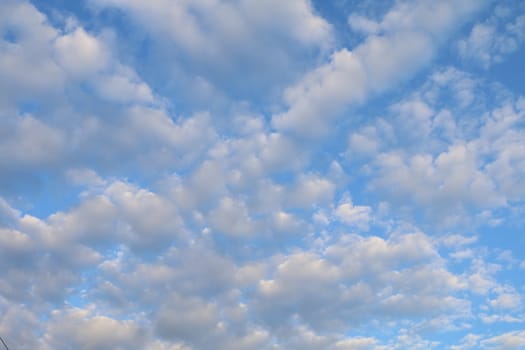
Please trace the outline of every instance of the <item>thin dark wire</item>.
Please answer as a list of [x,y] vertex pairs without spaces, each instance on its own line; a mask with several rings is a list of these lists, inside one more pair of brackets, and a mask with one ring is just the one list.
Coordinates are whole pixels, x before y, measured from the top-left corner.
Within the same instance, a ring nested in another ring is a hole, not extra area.
[[8,346],[7,345],[4,341],[0,335],[0,340],[6,349],[9,350]]

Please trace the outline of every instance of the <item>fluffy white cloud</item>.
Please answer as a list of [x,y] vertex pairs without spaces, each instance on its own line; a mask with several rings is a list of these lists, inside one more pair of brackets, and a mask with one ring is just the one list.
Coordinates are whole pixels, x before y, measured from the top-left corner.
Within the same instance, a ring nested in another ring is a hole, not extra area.
[[335,189],[335,185],[328,180],[324,178],[313,175],[306,175],[299,178],[291,191],[289,199],[290,204],[295,207],[304,208],[330,203],[333,197]]
[[116,320],[108,317],[95,315],[88,309],[70,309],[68,310],[56,310],[51,313],[51,318],[47,326],[46,333],[42,340],[43,345],[41,349],[68,349],[72,347],[86,349],[124,349],[138,346],[141,347],[145,345],[145,331],[136,322],[128,320]]
[[367,230],[369,223],[371,219],[371,214],[372,210],[369,206],[364,206],[354,205],[350,199],[339,204],[335,210],[335,214],[336,218],[347,225],[356,227],[363,230]]
[[519,349],[525,346],[525,332],[521,331],[515,331],[506,333],[483,340],[480,343],[483,349],[491,349],[510,350]]
[[2,120],[3,129],[0,134],[3,134],[0,143],[0,153],[2,160],[3,166],[7,168],[17,164],[22,165],[38,165],[51,164],[57,161],[62,155],[64,151],[65,136],[62,131],[48,126],[39,120],[29,115],[24,115],[12,119]]
[[[28,2],[5,1],[1,3],[0,32],[0,73],[3,78],[0,84],[2,92],[0,99],[0,144],[1,164],[5,171],[0,176],[0,185],[3,194],[20,182],[39,182],[37,168],[43,171],[58,172],[69,167],[83,167],[82,162],[89,158],[115,165],[116,157],[130,151],[127,147],[142,138],[136,134],[138,129],[145,127],[135,118],[138,113],[153,115],[156,125],[164,123],[174,131],[178,128],[166,114],[156,113],[160,102],[132,68],[121,63],[112,51],[109,36],[92,34],[69,18],[64,29],[53,26],[45,15]],[[152,137],[158,138],[170,148],[181,145],[166,140],[166,130],[161,131],[157,131]],[[118,104],[132,105],[129,110],[114,109]],[[113,114],[124,115],[128,121],[122,123],[117,117],[108,117]],[[156,162],[166,162],[166,155],[151,161]],[[149,107],[139,112],[134,108],[145,105]],[[191,133],[181,132],[190,137]],[[131,141],[125,137],[135,137]],[[152,158],[149,154],[143,158]]]
[[427,1],[415,1],[404,3],[400,2],[385,14],[381,22],[375,25],[380,28],[378,34],[369,35],[364,42],[350,51],[343,49],[333,54],[329,63],[318,68],[309,74],[300,82],[286,90],[285,99],[289,107],[287,111],[273,116],[272,123],[275,128],[282,131],[290,131],[309,137],[322,135],[341,113],[348,107],[362,102],[371,95],[384,90],[396,83],[407,79],[429,62],[441,41],[471,15],[484,6],[486,2],[463,1],[459,3],[446,1],[438,3]]
[[274,1],[270,1],[263,4],[252,0],[248,0],[232,3],[217,0],[192,2],[186,1],[175,3],[163,0],[158,0],[147,6],[143,2],[132,0],[93,0],[97,5],[115,7],[128,11],[149,29],[166,35],[177,44],[194,56],[205,58],[225,59],[218,54],[222,51],[231,50],[246,50],[256,43],[251,42],[259,36],[274,35],[280,31],[303,43],[320,45],[330,37],[330,25],[312,12],[311,2],[302,0],[284,5]]
[[244,236],[253,234],[255,229],[254,225],[248,214],[245,204],[234,199],[227,197],[220,201],[219,206],[210,213],[210,223],[213,228],[228,235],[239,236]]
[[7,343],[11,347],[15,345],[20,349],[26,350],[38,348],[41,345],[36,337],[32,333],[35,328],[40,322],[37,316],[30,307],[24,305],[11,302],[3,297],[0,300],[0,308],[2,311],[2,317],[0,320],[0,332],[2,332],[2,337]]
[[[182,93],[191,85],[197,90],[212,90],[214,94],[243,95],[248,91],[262,91],[273,90],[283,77],[294,77],[308,55],[330,48],[333,41],[331,25],[315,13],[310,0],[299,0],[284,4],[275,0],[260,2],[255,0],[229,1],[220,0],[178,1],[157,0],[147,4],[134,0],[91,0],[92,4],[101,9],[118,9],[124,12],[146,32],[162,56],[174,63],[169,75],[174,79],[186,79],[185,86],[179,89]],[[230,79],[230,75],[243,71],[243,80]]]
[[57,38],[54,43],[58,62],[67,72],[80,78],[85,78],[97,72],[102,69],[107,65],[109,57],[109,53],[103,46],[100,41],[87,33],[84,29],[80,27],[71,32]]
[[455,345],[451,346],[451,350],[466,350],[475,348],[475,346],[477,346],[479,339],[482,338],[480,335],[477,335],[469,333],[461,340],[461,344],[459,345]]
[[522,305],[522,296],[511,288],[509,289],[507,286],[506,290],[499,291],[498,296],[494,299],[490,300],[489,304],[493,307],[497,309],[502,309],[519,310]]
[[471,30],[467,38],[460,40],[457,45],[458,50],[461,57],[466,60],[478,63],[487,70],[491,65],[501,63],[506,56],[518,49],[520,44],[525,38],[525,15],[523,15],[523,7],[517,14],[503,4],[496,8],[493,15],[484,22],[476,24]]
[[339,341],[335,344],[335,349],[342,350],[360,350],[373,349],[376,344],[377,344],[377,340],[373,338],[367,338],[363,337],[361,338],[356,338]]
[[377,161],[380,170],[380,176],[373,186],[379,187],[394,198],[408,198],[416,203],[422,204],[426,208],[440,212],[463,210],[465,205],[473,205],[478,207],[503,205],[506,199],[497,191],[495,185],[491,178],[477,168],[476,151],[465,145],[457,145],[452,147],[446,152],[440,154],[435,158],[429,155],[416,155],[406,159],[400,154],[393,153],[380,155]]
[[[58,35],[58,31],[47,24],[46,17],[31,5],[25,2],[9,1],[3,1],[0,5],[0,31],[2,39],[0,43],[0,71],[3,77],[0,84],[3,93],[0,99],[0,111],[13,111],[16,103],[24,100],[26,96],[54,97],[61,92],[65,80],[64,73],[52,57],[53,50],[50,44]],[[14,37],[10,40],[6,40],[6,35],[9,31]]]
[[[348,160],[358,164],[363,163],[362,173],[373,178],[368,184],[368,189],[378,193],[396,206],[410,207],[424,213],[429,218],[439,219],[440,225],[449,226],[464,222],[470,215],[470,220],[495,226],[503,224],[501,220],[493,214],[493,210],[506,207],[510,202],[523,200],[522,183],[517,180],[523,172],[522,151],[523,130],[521,124],[523,113],[521,98],[510,100],[487,111],[475,111],[469,118],[464,110],[475,103],[486,103],[487,96],[479,93],[479,83],[464,73],[451,69],[435,72],[421,88],[403,101],[390,106],[390,119],[381,118],[349,134],[348,148],[345,154]],[[452,89],[454,102],[446,110],[436,104],[437,100],[448,94],[445,89]]]
[[386,241],[378,237],[345,236],[327,247],[323,256],[306,252],[299,252],[280,260],[269,277],[259,282],[256,307],[273,327],[279,328],[295,317],[315,329],[338,329],[346,323],[362,324],[373,318],[387,318],[391,315],[404,315],[411,317],[429,316],[453,310],[464,316],[469,314],[468,303],[458,298],[450,297],[448,293],[466,288],[466,283],[441,267],[438,254],[427,237],[421,234],[413,234],[396,237]]
[[[139,254],[152,238],[156,242],[164,242],[162,237],[164,228],[171,238],[177,237],[178,218],[172,203],[161,195],[118,181],[102,186],[98,183],[79,206],[68,212],[54,214],[44,221],[28,216],[20,217],[20,213],[5,205],[5,209],[18,228],[0,230],[0,246],[4,250],[2,266],[9,266],[6,283],[2,285],[2,295],[12,300],[25,297],[16,293],[30,282],[19,277],[34,279],[32,263],[23,268],[17,261],[28,263],[29,256],[44,269],[54,272],[54,279],[46,272],[44,281],[26,297],[34,301],[37,295],[45,300],[63,297],[74,291],[66,287],[88,282],[75,274],[85,269],[96,269],[99,276],[90,282],[95,284],[81,297],[93,300],[98,310],[64,309],[52,312],[46,336],[38,348],[47,349],[59,346],[98,347],[110,344],[112,348],[128,347],[132,344],[147,344],[152,347],[170,343],[174,346],[205,347],[215,343],[218,349],[252,349],[266,346],[270,341],[269,334],[276,334],[277,347],[292,348],[364,349],[388,347],[369,337],[345,338],[325,335],[323,330],[344,329],[349,325],[372,325],[373,321],[404,317],[423,320],[444,315],[462,320],[470,315],[468,302],[463,297],[467,287],[480,271],[457,275],[447,270],[433,240],[422,233],[392,235],[389,239],[372,236],[344,235],[329,242],[321,252],[306,249],[244,262],[222,256],[210,245],[208,236],[191,236],[188,246],[183,239],[150,262],[141,261]],[[88,248],[112,239],[119,247],[115,256],[103,259]],[[508,289],[497,289],[497,283],[491,278],[491,290],[500,292],[491,304],[509,306]],[[145,305],[153,311],[154,319],[145,322],[138,314]],[[44,250],[56,256],[55,260],[48,261],[34,252]],[[127,321],[103,313],[137,315]],[[307,328],[299,333],[292,325],[296,322],[304,323]],[[398,344],[414,344],[400,335]],[[78,329],[86,329],[94,334],[88,337]],[[20,339],[21,333],[15,331],[12,339]],[[59,267],[59,261],[67,261],[67,265]],[[59,324],[67,322],[67,332]],[[165,340],[154,340],[157,335]],[[181,320],[180,313],[188,315]],[[427,344],[421,338],[418,344]]]
[[[74,26],[63,33],[48,22],[46,16],[30,4],[25,2],[6,1],[1,4],[3,15],[0,19],[0,29],[3,39],[1,43],[0,70],[3,76],[1,88],[5,93],[0,101],[0,108],[12,110],[14,103],[28,101],[43,103],[49,98],[60,99],[67,86],[72,85],[70,79],[88,81],[96,88],[103,97],[122,102],[153,102],[154,98],[148,86],[141,82],[132,69],[116,62],[104,38],[94,36],[81,27]],[[5,40],[6,33],[14,33],[12,41]]]

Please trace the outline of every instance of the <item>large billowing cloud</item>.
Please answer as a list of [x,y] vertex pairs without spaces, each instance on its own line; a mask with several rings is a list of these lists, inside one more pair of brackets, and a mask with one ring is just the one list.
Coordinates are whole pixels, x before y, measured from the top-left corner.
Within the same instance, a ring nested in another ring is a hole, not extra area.
[[523,70],[523,6],[514,2],[407,0],[377,4],[358,2],[215,0],[181,1],[88,0],[69,5],[50,2],[0,0],[0,335],[12,349],[286,349],[374,350],[417,349],[521,349],[525,344],[524,246],[525,176],[525,93],[507,72]]

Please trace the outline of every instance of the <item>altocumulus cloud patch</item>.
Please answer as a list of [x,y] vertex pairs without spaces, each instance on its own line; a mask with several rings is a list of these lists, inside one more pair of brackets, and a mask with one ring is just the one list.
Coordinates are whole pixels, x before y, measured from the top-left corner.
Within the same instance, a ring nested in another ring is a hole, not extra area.
[[514,78],[524,69],[525,5],[515,1],[465,0],[339,1],[295,0],[290,2],[245,0],[176,1],[84,0],[77,3],[0,0],[0,335],[12,349],[330,349],[334,350],[455,349],[524,349],[525,323],[525,99]]

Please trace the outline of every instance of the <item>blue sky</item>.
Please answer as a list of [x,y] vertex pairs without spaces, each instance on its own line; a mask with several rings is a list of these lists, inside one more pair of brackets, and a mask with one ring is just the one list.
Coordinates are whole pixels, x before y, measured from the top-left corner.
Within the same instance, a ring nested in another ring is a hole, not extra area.
[[340,0],[158,0],[0,1],[0,334],[13,349],[229,349],[238,350],[265,349],[391,350],[396,349],[525,349],[525,4],[519,1],[461,0],[408,0],[400,1]]

